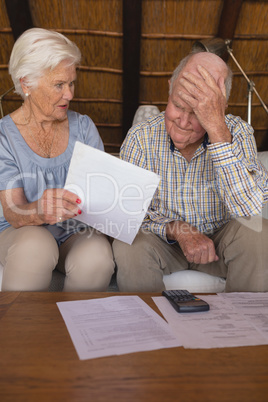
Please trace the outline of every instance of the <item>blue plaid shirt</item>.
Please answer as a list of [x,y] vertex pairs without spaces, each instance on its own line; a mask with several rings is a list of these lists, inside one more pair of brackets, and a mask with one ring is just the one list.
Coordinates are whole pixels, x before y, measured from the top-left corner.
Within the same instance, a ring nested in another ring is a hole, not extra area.
[[189,163],[175,147],[165,128],[165,111],[156,116],[131,128],[121,148],[120,155],[122,159],[158,174],[161,178],[158,188],[153,198],[142,225],[142,227],[160,236],[166,241],[166,224],[175,220],[185,221],[196,227],[201,232],[207,234],[211,233],[222,226],[234,217],[254,215],[260,213],[264,202],[268,202],[268,172],[258,160],[255,140],[252,127],[241,119],[230,114],[226,116],[226,124],[232,135],[232,143],[223,143],[209,144],[207,136],[196,152]]

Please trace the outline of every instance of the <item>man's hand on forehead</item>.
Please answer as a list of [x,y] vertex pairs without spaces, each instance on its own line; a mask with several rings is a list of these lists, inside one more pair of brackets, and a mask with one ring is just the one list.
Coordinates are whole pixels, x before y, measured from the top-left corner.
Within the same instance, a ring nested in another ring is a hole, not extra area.
[[[182,71],[182,72],[178,79],[178,96],[192,109],[203,128],[207,131],[209,136],[214,136],[213,132],[225,126],[226,93],[224,82],[224,77],[215,71],[213,75],[208,72],[207,69],[200,65],[196,65],[196,74],[192,68],[192,71]],[[216,82],[215,78],[219,80]]]
[[219,77],[217,83],[213,76],[201,65],[197,65],[197,69],[198,75],[188,71],[182,72],[179,82],[182,89],[179,93],[179,95],[188,105],[194,109],[199,101],[200,103],[204,97],[211,93],[217,93],[220,97],[220,93],[226,100],[226,92],[223,77]]

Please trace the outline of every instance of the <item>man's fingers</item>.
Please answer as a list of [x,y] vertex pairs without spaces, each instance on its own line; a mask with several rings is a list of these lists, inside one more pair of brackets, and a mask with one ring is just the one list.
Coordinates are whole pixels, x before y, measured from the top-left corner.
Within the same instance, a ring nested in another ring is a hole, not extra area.
[[182,98],[184,97],[187,99],[191,99],[193,98],[197,100],[202,97],[202,90],[201,90],[195,85],[189,81],[181,77],[180,82],[183,87],[183,89],[187,91],[187,92],[180,91],[179,94]]
[[213,76],[201,65],[197,65],[197,69],[199,73],[202,77],[205,82],[210,85],[215,85],[216,83],[216,82]]
[[205,264],[216,261],[219,259],[215,251],[214,245],[213,243],[211,244],[204,244],[196,245],[192,248],[185,251],[185,256],[188,262],[198,264]]

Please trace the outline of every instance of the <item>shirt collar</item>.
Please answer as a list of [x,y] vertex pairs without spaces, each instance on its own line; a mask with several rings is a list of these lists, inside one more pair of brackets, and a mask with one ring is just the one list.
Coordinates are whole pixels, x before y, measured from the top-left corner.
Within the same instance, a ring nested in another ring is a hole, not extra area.
[[209,138],[207,132],[206,132],[204,137],[203,146],[205,150],[207,146],[210,142],[209,143]]
[[[208,134],[206,132],[204,138],[204,139],[202,144],[204,149],[206,149],[208,144],[210,143],[209,140]],[[171,137],[169,137],[170,141],[170,149],[172,153],[174,152],[175,148],[175,146],[173,140],[172,141]]]

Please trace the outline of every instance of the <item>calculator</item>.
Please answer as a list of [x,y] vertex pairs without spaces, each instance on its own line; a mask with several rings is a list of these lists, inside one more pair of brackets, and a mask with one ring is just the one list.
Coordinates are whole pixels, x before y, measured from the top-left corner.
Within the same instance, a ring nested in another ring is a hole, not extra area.
[[208,311],[209,309],[209,304],[203,300],[195,296],[188,291],[186,290],[166,290],[162,292],[162,295],[165,296],[177,312],[182,313],[188,313],[195,312]]

